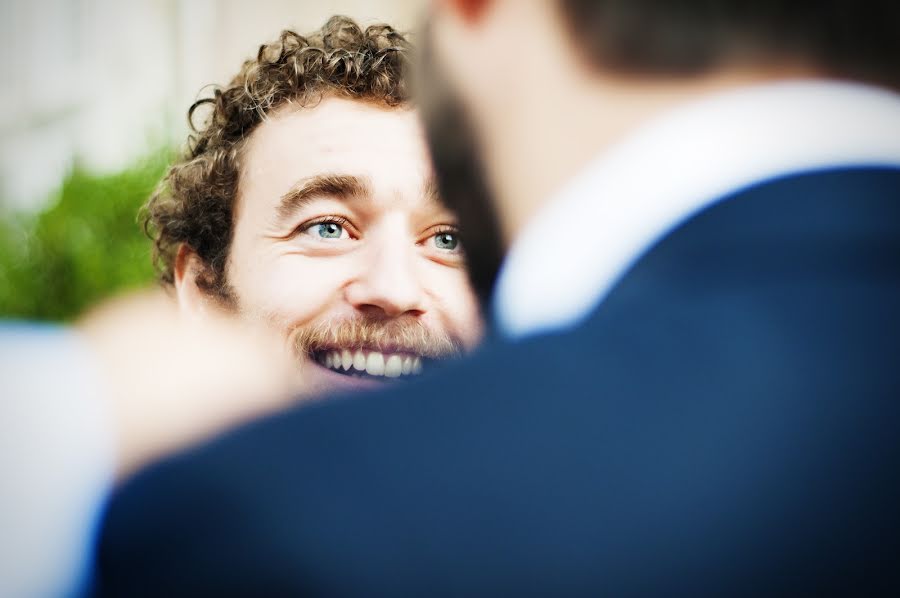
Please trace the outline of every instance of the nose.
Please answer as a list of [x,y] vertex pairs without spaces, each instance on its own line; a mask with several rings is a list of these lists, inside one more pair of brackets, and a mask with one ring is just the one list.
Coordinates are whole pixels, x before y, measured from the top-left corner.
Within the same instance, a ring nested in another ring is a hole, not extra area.
[[403,315],[421,316],[425,311],[425,292],[415,270],[415,259],[411,247],[405,247],[403,243],[394,242],[370,248],[367,258],[361,266],[360,274],[346,289],[347,301],[358,310],[373,318],[393,318]]

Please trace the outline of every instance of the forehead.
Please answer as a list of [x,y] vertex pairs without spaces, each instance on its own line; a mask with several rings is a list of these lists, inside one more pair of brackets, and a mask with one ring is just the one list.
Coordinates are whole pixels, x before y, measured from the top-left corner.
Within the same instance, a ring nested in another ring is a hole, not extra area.
[[409,108],[390,108],[359,101],[336,98],[326,98],[313,107],[296,107],[289,105],[277,110],[252,133],[243,151],[240,178],[240,201],[244,210],[273,208],[280,197],[301,179],[324,174],[350,175],[368,178],[377,196],[419,196],[431,172],[422,130],[416,112]]

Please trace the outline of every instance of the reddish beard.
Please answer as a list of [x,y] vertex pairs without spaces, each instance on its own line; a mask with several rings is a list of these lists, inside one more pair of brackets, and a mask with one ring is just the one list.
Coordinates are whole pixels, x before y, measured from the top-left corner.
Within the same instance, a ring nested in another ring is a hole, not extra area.
[[363,318],[356,318],[349,320],[323,322],[299,328],[294,332],[291,344],[298,357],[307,358],[316,351],[340,349],[360,349],[378,351],[384,353],[404,353],[434,359],[450,358],[459,355],[462,351],[462,344],[445,332],[431,329],[416,320],[409,318],[401,318],[390,320],[375,320]]

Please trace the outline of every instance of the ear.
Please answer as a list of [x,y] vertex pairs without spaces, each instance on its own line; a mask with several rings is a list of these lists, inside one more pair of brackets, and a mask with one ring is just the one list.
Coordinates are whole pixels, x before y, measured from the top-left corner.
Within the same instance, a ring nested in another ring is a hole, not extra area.
[[182,244],[176,256],[174,267],[174,283],[179,310],[183,314],[190,318],[200,318],[216,308],[215,300],[198,285],[198,279],[205,272],[206,266],[198,255],[187,244]]
[[491,0],[443,0],[443,4],[450,10],[459,16],[465,23],[470,24],[477,22],[491,3]]

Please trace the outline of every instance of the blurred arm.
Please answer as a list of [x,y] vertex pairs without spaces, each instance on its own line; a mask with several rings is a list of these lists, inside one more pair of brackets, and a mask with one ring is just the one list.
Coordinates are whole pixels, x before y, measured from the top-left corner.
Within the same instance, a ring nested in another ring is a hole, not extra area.
[[83,340],[71,331],[45,326],[20,324],[0,326],[0,471],[0,592],[2,596],[62,596],[81,586],[98,516],[114,480],[115,466],[114,440],[106,406],[97,398],[98,381]]
[[115,483],[148,462],[202,440],[230,426],[286,404],[293,370],[279,340],[223,317],[213,316],[198,323],[183,320],[168,297],[160,293],[145,293],[106,303],[78,324],[75,330],[32,324],[0,324],[0,578],[0,597],[68,595],[87,583],[83,575],[93,551],[96,522]]

